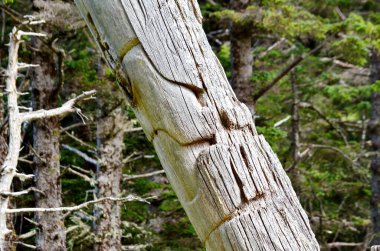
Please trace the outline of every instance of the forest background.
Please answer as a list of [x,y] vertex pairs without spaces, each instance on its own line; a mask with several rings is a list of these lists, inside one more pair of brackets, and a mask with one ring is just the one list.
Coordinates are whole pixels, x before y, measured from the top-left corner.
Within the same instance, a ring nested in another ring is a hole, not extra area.
[[[202,11],[204,27],[210,43],[223,66],[239,99],[247,104],[253,113],[257,129],[268,141],[278,156],[291,179],[302,206],[306,210],[319,243],[324,250],[364,250],[372,244],[380,244],[380,213],[378,207],[380,197],[380,1],[372,0],[276,0],[230,1],[204,0],[199,2]],[[12,208],[53,207],[78,205],[98,198],[133,194],[150,201],[118,202],[108,201],[65,213],[20,213],[12,215],[8,221],[13,231],[10,241],[20,251],[57,244],[55,236],[70,250],[90,250],[109,237],[109,228],[121,230],[111,233],[122,241],[106,245],[119,245],[124,250],[202,250],[202,245],[171,188],[152,146],[147,140],[132,110],[116,84],[118,78],[102,61],[82,18],[71,1],[15,0],[3,0],[1,6],[0,29],[0,72],[4,73],[8,63],[8,35],[14,26],[32,18],[43,19],[47,22],[33,27],[27,21],[22,28],[48,34],[46,38],[25,37],[19,52],[19,61],[41,65],[19,72],[18,89],[27,94],[20,97],[19,103],[26,107],[51,109],[59,106],[76,94],[93,89],[97,91],[96,98],[78,103],[81,112],[68,115],[61,119],[50,119],[24,124],[22,130],[22,148],[18,168],[21,173],[36,175],[34,180],[14,180],[12,190],[19,191],[33,187],[27,194],[12,198]],[[0,73],[0,85],[3,95],[0,103],[1,131],[0,153],[2,162],[6,155],[8,138],[5,75]],[[48,229],[54,220],[62,223],[59,229]]]

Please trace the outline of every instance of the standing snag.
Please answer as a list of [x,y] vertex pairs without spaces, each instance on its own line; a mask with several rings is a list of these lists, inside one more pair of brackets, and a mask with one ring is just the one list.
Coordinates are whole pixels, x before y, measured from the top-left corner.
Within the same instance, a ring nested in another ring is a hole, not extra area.
[[18,103],[18,98],[19,94],[16,85],[18,70],[28,66],[25,64],[20,64],[18,61],[18,51],[23,35],[44,36],[44,34],[24,32],[15,27],[10,34],[8,67],[6,73],[6,90],[8,98],[7,104],[9,116],[9,136],[8,153],[2,166],[1,165],[0,188],[0,250],[4,250],[6,247],[6,236],[12,232],[7,227],[7,218],[6,211],[8,207],[9,197],[11,194],[11,185],[14,177],[18,175],[16,170],[21,146],[21,126],[23,122],[27,121],[25,118],[25,113],[20,113]]
[[[8,153],[4,162],[1,168],[0,183],[0,251],[7,250],[6,236],[12,233],[7,227],[7,214],[18,212],[8,208],[9,200],[9,196],[17,196],[25,194],[31,191],[41,191],[37,188],[29,189],[18,192],[11,192],[12,178],[17,177],[23,180],[32,178],[33,176],[17,173],[17,165],[21,148],[21,129],[22,123],[31,121],[59,116],[63,116],[73,112],[80,113],[80,109],[73,106],[79,101],[91,97],[96,91],[91,91],[85,92],[78,96],[66,102],[60,107],[47,110],[43,109],[34,111],[28,108],[29,112],[20,112],[20,107],[18,104],[18,97],[22,94],[18,92],[16,84],[19,69],[30,67],[39,67],[38,65],[28,64],[18,62],[18,51],[23,35],[32,36],[45,36],[45,34],[30,32],[25,32],[16,27],[10,32],[9,53],[9,58],[8,67],[6,73],[6,90],[8,98],[7,104],[8,110],[9,136]],[[22,24],[27,24],[31,25],[43,22],[31,19]],[[31,212],[30,208],[25,210],[25,212]]]
[[[60,117],[53,117],[51,118],[36,120],[33,124],[33,146],[35,154],[33,160],[33,169],[35,176],[35,184],[38,189],[44,191],[44,195],[38,192],[35,193],[36,207],[46,208],[53,207],[62,207],[61,173],[60,168]],[[60,70],[63,66],[56,61],[62,62],[64,53],[58,53],[52,48],[55,46],[47,46],[46,42],[36,39],[32,39],[32,45],[37,50],[33,52],[33,63],[39,65],[31,71],[31,77],[32,99],[34,110],[41,109],[51,109],[57,107],[59,97],[59,93],[63,83],[63,76],[60,76]],[[62,212],[51,212],[49,213],[35,213],[35,219],[38,224],[36,235],[36,246],[38,250],[43,250],[58,251],[66,249],[66,238],[64,220]],[[50,29],[43,27],[44,32],[50,33]],[[58,60],[54,59],[58,56]]]

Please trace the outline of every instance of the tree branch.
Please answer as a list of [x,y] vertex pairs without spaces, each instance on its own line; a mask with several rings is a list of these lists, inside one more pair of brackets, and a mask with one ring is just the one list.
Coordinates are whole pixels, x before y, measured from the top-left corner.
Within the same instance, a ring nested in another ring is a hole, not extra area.
[[66,131],[63,132],[72,139],[79,143],[79,144],[88,148],[92,150],[97,151],[97,148],[91,145],[76,137],[72,134]]
[[34,175],[32,174],[28,174],[16,173],[15,176],[17,178],[21,181],[29,180],[34,178]]
[[330,249],[333,248],[351,247],[357,247],[362,245],[364,243],[355,243],[339,242],[331,242],[333,243],[328,243],[324,246]]
[[76,123],[60,129],[61,134],[62,133],[78,127],[84,126],[90,124],[88,123],[85,124],[81,122],[77,123]]
[[345,159],[351,163],[354,164],[354,161],[346,154],[343,151],[336,147],[326,145],[316,144],[300,144],[301,146],[305,146],[309,148],[315,148],[326,149],[334,151],[338,153]]
[[327,117],[319,108],[315,106],[311,103],[305,102],[300,102],[300,107],[303,108],[308,108],[315,111],[320,117],[324,120],[333,128],[337,131],[337,132],[342,138],[346,145],[346,146],[350,146],[349,145],[346,135],[343,131],[342,128],[334,123],[334,121]]
[[30,238],[34,236],[35,236],[36,232],[36,230],[31,230],[33,231],[30,231],[26,233],[22,234],[18,236],[17,235],[17,239],[25,239]]
[[44,195],[43,191],[40,190],[34,187],[28,187],[30,188],[21,191],[15,192],[1,192],[0,195],[4,196],[17,197],[28,194],[29,193],[33,191],[37,192]]
[[275,123],[273,127],[275,127],[275,128],[280,126],[285,123],[290,119],[291,119],[291,116],[289,115],[287,116],[283,119],[282,119],[279,121]]
[[156,175],[163,174],[166,172],[163,170],[158,170],[160,171],[156,171],[148,173],[135,175],[123,175],[123,181],[126,181],[135,179],[151,177]]
[[65,144],[62,144],[62,147],[67,150],[74,153],[80,157],[82,158],[89,163],[90,163],[96,166],[97,164],[98,166],[98,160],[92,158],[85,153],[75,148]]
[[67,170],[69,172],[82,178],[89,183],[90,183],[91,186],[95,186],[96,182],[96,180],[91,178],[86,175],[79,172],[69,167],[64,167],[66,171]]
[[69,113],[75,112],[80,114],[81,110],[78,108],[74,107],[75,104],[81,100],[83,100],[90,97],[96,93],[95,89],[90,91],[88,91],[84,92],[80,95],[75,98],[72,99],[63,104],[61,107],[49,110],[44,110],[44,109],[36,111],[24,113],[21,113],[20,115],[23,122],[36,120],[37,119],[48,118],[56,116],[63,116]]
[[69,207],[47,208],[28,208],[10,209],[6,209],[5,213],[9,214],[26,213],[34,213],[38,212],[42,213],[47,212],[54,212],[65,211],[63,212],[76,211],[85,208],[92,204],[100,203],[105,201],[122,202],[126,202],[137,201],[146,203],[150,204],[150,202],[146,200],[156,198],[154,197],[143,198],[132,195],[128,195],[127,197],[118,198],[112,197],[106,197],[86,202],[76,206]]
[[14,244],[17,244],[28,248],[33,250],[37,250],[37,247],[33,245],[27,244],[23,242],[15,241]]

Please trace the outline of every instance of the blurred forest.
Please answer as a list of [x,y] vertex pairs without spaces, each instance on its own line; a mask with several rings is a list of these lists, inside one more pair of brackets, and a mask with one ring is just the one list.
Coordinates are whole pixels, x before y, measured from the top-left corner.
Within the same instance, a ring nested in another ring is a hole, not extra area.
[[[210,43],[224,68],[239,99],[247,104],[252,111],[257,129],[268,140],[289,175],[303,207],[307,212],[314,232],[323,250],[366,250],[373,244],[380,244],[380,0],[264,0],[238,1],[200,0],[204,28]],[[48,37],[38,38],[26,36],[20,46],[19,61],[41,66],[20,70],[18,79],[19,101],[20,106],[48,109],[60,106],[68,100],[85,91],[96,90],[96,98],[82,101],[76,105],[82,112],[69,114],[62,118],[50,118],[22,124],[22,145],[18,166],[19,173],[36,175],[34,179],[14,179],[12,191],[21,191],[33,187],[28,193],[11,197],[11,208],[75,206],[98,198],[127,196],[131,194],[149,201],[114,202],[95,203],[77,210],[62,212],[12,214],[7,223],[13,232],[9,242],[19,250],[51,250],[48,245],[56,245],[69,250],[101,250],[102,240],[106,239],[119,250],[203,250],[202,245],[170,186],[152,146],[147,140],[130,106],[116,84],[118,78],[102,60],[81,16],[72,1],[52,0],[2,0],[0,22],[0,85],[2,96],[0,104],[0,162],[7,155],[8,119],[7,97],[5,87],[5,73],[8,63],[8,34],[21,23],[24,30],[45,33]],[[45,24],[32,25],[24,20],[45,19]],[[122,243],[112,243],[112,238],[120,239]]]

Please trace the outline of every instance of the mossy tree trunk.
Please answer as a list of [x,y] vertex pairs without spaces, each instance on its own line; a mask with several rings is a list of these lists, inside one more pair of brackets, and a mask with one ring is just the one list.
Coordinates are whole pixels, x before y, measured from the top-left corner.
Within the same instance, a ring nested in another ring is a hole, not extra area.
[[229,84],[221,65],[209,45],[201,25],[201,16],[198,4],[193,0],[122,0],[75,0],[101,50],[119,78],[120,85],[129,99],[147,136],[153,143],[167,175],[199,237],[208,250],[319,250],[318,244],[310,227],[309,222],[277,157],[263,137],[256,132],[249,109],[237,99]]

